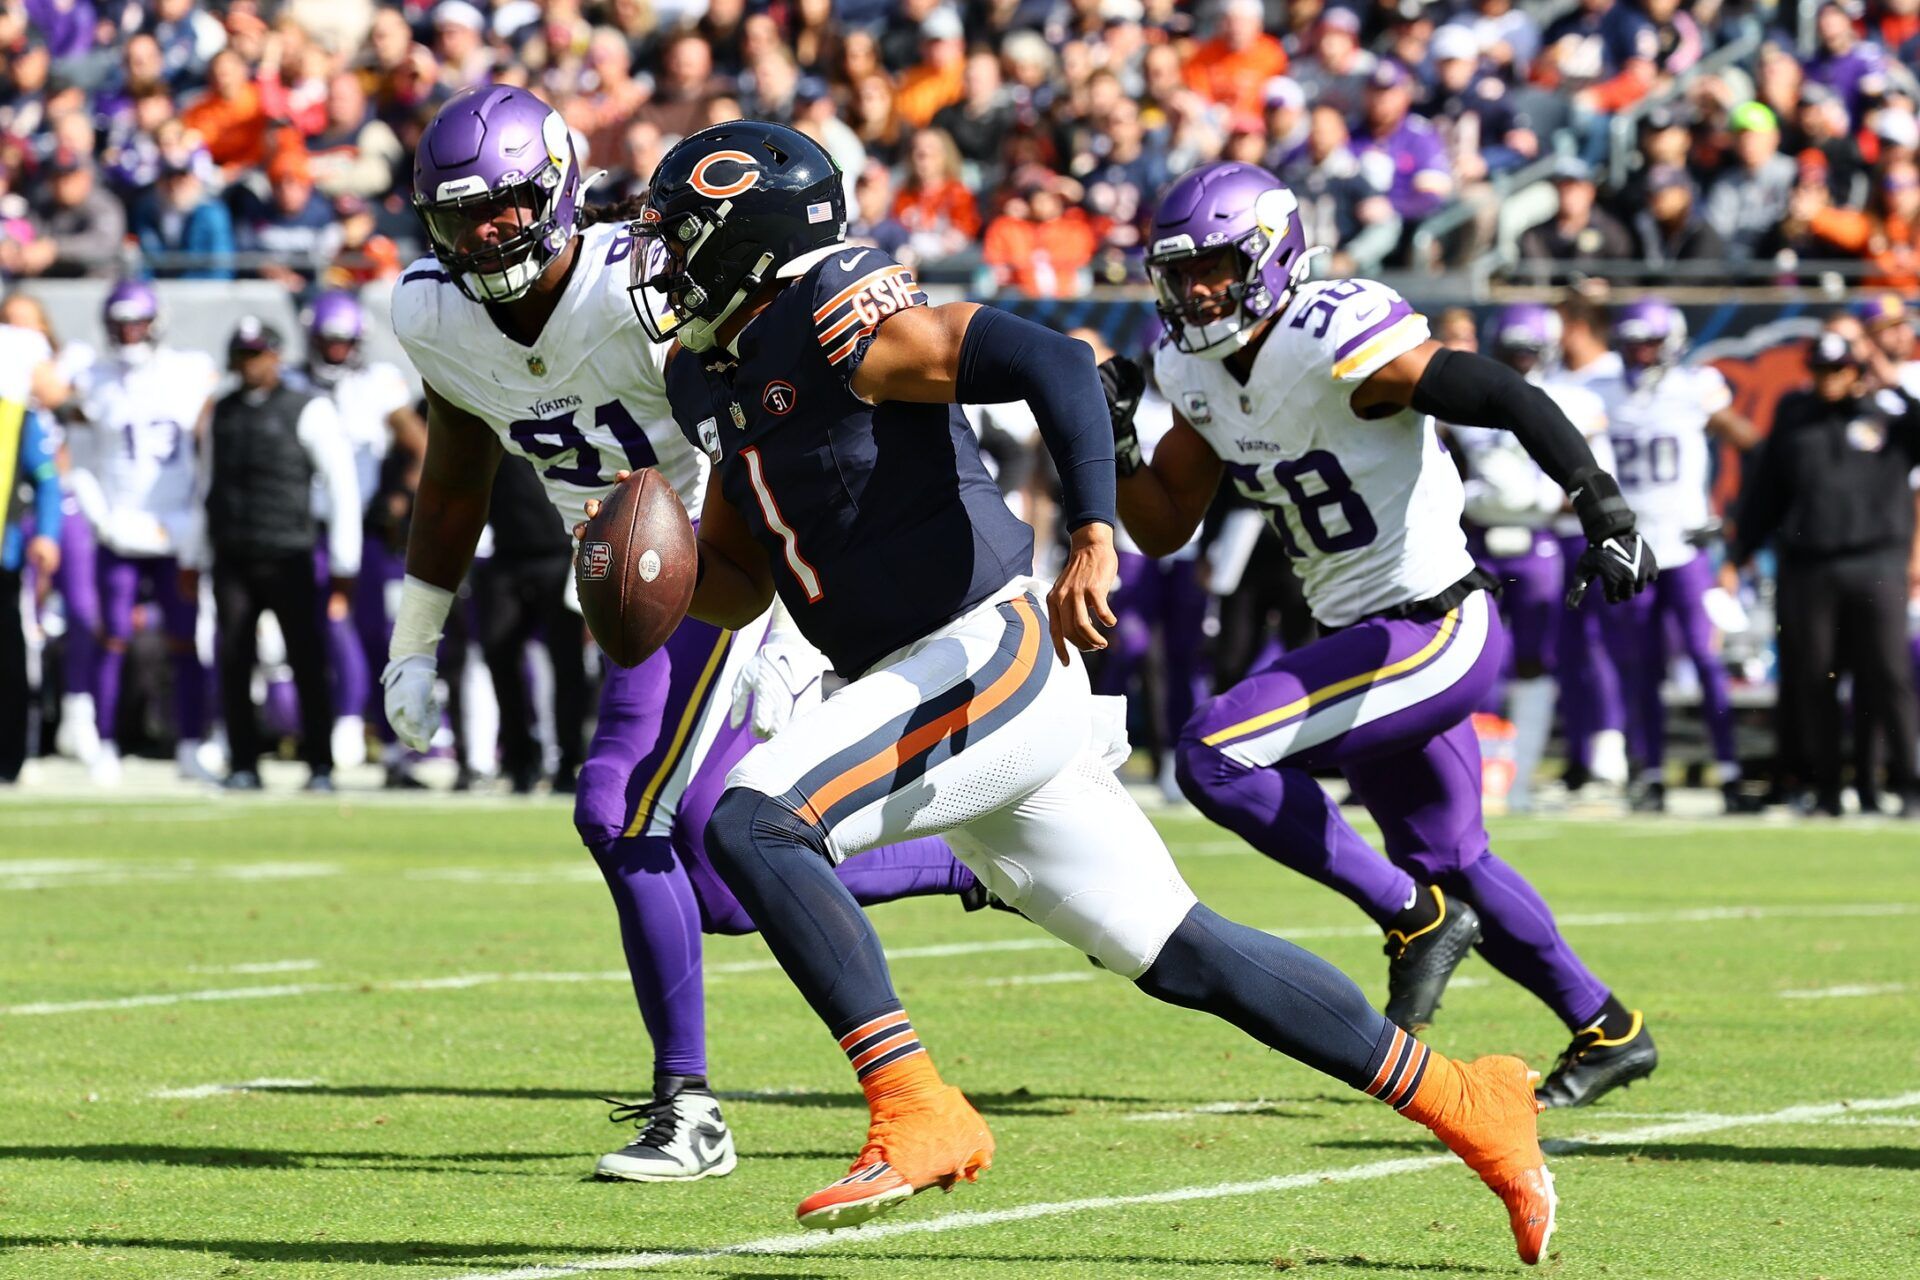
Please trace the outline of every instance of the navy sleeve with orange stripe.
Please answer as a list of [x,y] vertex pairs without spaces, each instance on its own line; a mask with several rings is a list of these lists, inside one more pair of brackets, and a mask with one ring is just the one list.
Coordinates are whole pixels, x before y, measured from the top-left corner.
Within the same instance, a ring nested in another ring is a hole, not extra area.
[[929,302],[909,269],[878,249],[851,247],[828,258],[812,273],[814,336],[833,371],[843,384],[851,382],[882,320],[902,310]]

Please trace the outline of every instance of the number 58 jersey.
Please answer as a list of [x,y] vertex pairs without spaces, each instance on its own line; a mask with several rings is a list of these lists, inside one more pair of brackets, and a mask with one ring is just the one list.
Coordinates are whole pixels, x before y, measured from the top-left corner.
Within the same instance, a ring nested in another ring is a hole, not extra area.
[[1393,289],[1365,280],[1332,280],[1305,284],[1274,319],[1243,386],[1221,362],[1188,355],[1165,343],[1156,352],[1155,375],[1162,393],[1219,456],[1240,494],[1261,505],[1300,574],[1311,611],[1322,625],[1341,627],[1368,615],[1436,595],[1474,570],[1461,525],[1464,496],[1458,474],[1427,417],[1407,409],[1364,420],[1349,405],[1351,395],[1369,376],[1429,338],[1428,324]]
[[395,332],[421,377],[445,400],[487,423],[507,450],[530,460],[548,495],[569,525],[582,517],[586,498],[606,496],[616,471],[656,465],[695,517],[704,498],[708,460],[682,437],[667,405],[663,370],[666,348],[651,344],[633,316],[626,291],[635,243],[623,224],[599,224],[580,231],[576,262],[557,306],[534,344],[525,346],[501,332],[483,305],[465,296],[431,257],[409,266],[393,294],[392,313]]

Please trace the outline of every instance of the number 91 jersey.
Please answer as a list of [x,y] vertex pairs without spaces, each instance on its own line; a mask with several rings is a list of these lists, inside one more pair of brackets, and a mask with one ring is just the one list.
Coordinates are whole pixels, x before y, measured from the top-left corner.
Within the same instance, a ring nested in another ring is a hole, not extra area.
[[1274,319],[1244,386],[1220,362],[1187,355],[1164,343],[1156,352],[1155,375],[1162,393],[1217,454],[1241,494],[1262,506],[1300,575],[1314,617],[1325,626],[1344,626],[1371,614],[1437,595],[1474,569],[1461,526],[1464,497],[1460,479],[1427,417],[1407,409],[1364,420],[1349,407],[1352,393],[1379,369],[1428,339],[1428,324],[1396,292],[1373,281],[1335,280],[1305,284]]
[[433,258],[419,259],[404,273],[393,295],[392,312],[396,334],[422,378],[445,400],[487,423],[507,450],[531,461],[551,501],[570,525],[582,516],[585,499],[606,496],[616,471],[657,466],[695,517],[703,500],[708,468],[706,459],[681,437],[666,402],[663,368],[667,348],[650,343],[634,318],[626,293],[634,242],[623,224],[598,224],[580,231],[576,262],[561,298],[535,343],[526,346],[503,334],[482,305],[466,297]]

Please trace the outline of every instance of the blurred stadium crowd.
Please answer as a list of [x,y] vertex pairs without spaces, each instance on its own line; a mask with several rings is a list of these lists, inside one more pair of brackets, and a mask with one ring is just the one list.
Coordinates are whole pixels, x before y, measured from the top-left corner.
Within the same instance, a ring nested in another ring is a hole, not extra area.
[[1140,239],[1154,192],[1172,175],[1221,156],[1265,164],[1301,193],[1314,241],[1341,247],[1333,270],[1460,264],[1498,246],[1547,270],[1554,264],[1736,262],[1791,276],[1800,262],[1857,261],[1872,281],[1908,291],[1920,282],[1915,58],[1920,58],[1920,0],[1770,5],[1708,0],[1413,0],[1352,6],[1296,0],[492,0],[376,5],[370,0],[7,0],[0,28],[0,275],[268,276],[296,289],[349,286],[394,275],[420,241],[406,199],[412,142],[447,95],[484,79],[525,83],[562,110],[606,200],[638,192],[667,144],[699,125],[740,115],[790,122],[822,142],[847,172],[858,235],[915,262],[923,277],[1052,297],[1142,278]]
[[[368,0],[6,0],[0,14],[0,275],[12,289],[0,321],[47,334],[59,370],[81,389],[94,362],[119,359],[125,313],[62,345],[34,299],[36,278],[263,280],[296,296],[309,320],[289,372],[329,392],[349,373],[379,392],[338,410],[354,456],[355,514],[319,513],[363,525],[365,558],[357,583],[315,575],[333,707],[330,759],[384,763],[390,785],[412,786],[414,764],[385,731],[376,684],[423,433],[402,371],[378,365],[361,345],[368,318],[342,299],[378,293],[423,246],[409,200],[412,142],[449,94],[486,79],[527,84],[563,111],[604,202],[639,194],[665,148],[692,128],[742,115],[787,121],[819,140],[847,173],[853,236],[916,264],[923,280],[1028,299],[1140,296],[1142,239],[1156,191],[1173,175],[1220,156],[1264,164],[1293,185],[1330,273],[1454,273],[1487,262],[1521,282],[1791,282],[1819,272],[1876,291],[1836,317],[1862,388],[1920,390],[1905,296],[1920,288],[1920,0],[1783,5],[1664,0],[1459,0],[1347,6],[1312,0],[608,0],[459,0],[379,6]],[[214,692],[213,600],[129,586],[119,622],[98,564],[116,537],[73,476],[94,467],[82,427],[43,460],[67,514],[54,552],[17,518],[0,567],[19,590],[36,694],[31,709],[34,749],[88,760],[103,783],[118,774],[101,741],[216,776],[218,729],[194,739]],[[462,786],[499,775],[518,791],[572,783],[595,665],[577,616],[564,608],[568,540],[523,463],[503,471],[492,549],[476,570],[441,664],[455,698],[445,743]],[[1195,700],[1314,633],[1281,548],[1256,515],[1224,497],[1197,545],[1160,564],[1127,558],[1122,626],[1098,676],[1105,692],[1134,692],[1137,739],[1161,756]],[[1771,560],[1757,576],[1722,579],[1715,608],[1736,707],[1773,701]],[[1029,416],[1006,406],[971,411],[1009,502],[1049,540],[1053,478]],[[1646,800],[1628,759],[1627,714],[1617,690],[1601,723],[1562,726],[1571,784]],[[299,738],[287,649],[269,627],[251,687],[269,738]],[[1605,314],[1576,291],[1540,362],[1559,369],[1600,360],[1613,338]],[[1488,708],[1489,789],[1506,792],[1511,724]],[[1459,345],[1495,341],[1482,316],[1435,314],[1435,335]],[[1715,452],[1716,510],[1733,510],[1743,445]],[[1697,704],[1713,684],[1679,663],[1666,702]],[[110,705],[98,704],[101,653],[124,654]],[[1877,765],[1867,749],[1856,767],[1864,806],[1875,804]],[[1594,663],[1616,665],[1587,622],[1574,622]],[[1911,743],[1888,777],[1894,796],[1911,786]],[[166,345],[165,315],[130,345]],[[1711,782],[1714,750],[1686,752]],[[1562,682],[1616,679],[1562,666]]]

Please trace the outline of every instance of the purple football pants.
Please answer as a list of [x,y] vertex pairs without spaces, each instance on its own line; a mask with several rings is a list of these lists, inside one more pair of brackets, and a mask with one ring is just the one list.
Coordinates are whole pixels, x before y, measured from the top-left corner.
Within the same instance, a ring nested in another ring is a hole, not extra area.
[[[1602,610],[1606,608],[1601,591],[1589,590],[1578,609],[1561,609],[1559,616],[1560,635],[1558,645],[1559,700],[1569,765],[1584,769],[1590,764],[1589,748],[1594,733],[1625,728],[1626,712],[1620,677],[1602,633]],[[1577,534],[1560,537],[1565,585],[1570,588],[1578,559],[1586,550],[1585,538]]]
[[[1432,883],[1473,905],[1483,922],[1482,954],[1495,968],[1540,998],[1572,1028],[1588,1024],[1610,994],[1561,937],[1549,907],[1519,872],[1491,853],[1481,810],[1480,754],[1469,717],[1497,679],[1505,650],[1504,632],[1490,596],[1478,591],[1441,620],[1368,620],[1332,633],[1256,672],[1200,709],[1181,735],[1179,768],[1182,790],[1199,809],[1270,857],[1348,896],[1383,925],[1412,903],[1419,883]],[[1309,771],[1337,767],[1381,828],[1388,858],[1383,859],[1359,836]]]
[[101,642],[94,673],[95,710],[99,737],[114,741],[119,708],[121,680],[128,645],[132,637],[140,584],[144,581],[160,612],[172,664],[176,732],[182,740],[201,740],[206,731],[206,681],[194,645],[199,601],[182,598],[178,589],[178,562],[171,556],[123,557],[100,545],[96,557],[96,579],[101,613]]
[[349,595],[349,610],[346,616],[336,619],[328,613],[331,580],[329,558],[323,533],[314,553],[314,569],[328,670],[331,678],[332,703],[336,717],[366,714],[370,701],[371,682],[369,658],[356,625],[354,610],[357,590]]
[[97,674],[99,642],[102,627],[97,576],[97,544],[90,524],[80,512],[77,503],[69,496],[63,500],[60,565],[54,579],[64,602],[67,625],[64,656],[64,691],[69,694],[93,694]]
[[1628,751],[1638,768],[1659,771],[1665,760],[1665,713],[1660,689],[1668,666],[1668,633],[1671,628],[1697,672],[1701,692],[1703,717],[1717,762],[1735,762],[1733,721],[1725,669],[1713,647],[1713,630],[1703,599],[1715,583],[1707,555],[1699,555],[1676,567],[1662,566],[1652,586],[1626,603],[1609,606],[1602,615],[1605,638],[1626,695]]
[[[392,624],[389,599],[392,589],[405,575],[404,550],[396,552],[370,530],[363,543],[361,569],[356,579],[352,611],[352,620],[365,669],[371,680],[377,681],[377,673],[383,672],[387,663]],[[384,698],[375,689],[370,691],[365,714],[369,725],[382,743],[393,744],[396,740],[384,710]]]
[[1163,661],[1162,716],[1155,721],[1156,739],[1165,748],[1190,717],[1199,696],[1207,598],[1192,560],[1158,560],[1124,551],[1119,554],[1119,585],[1108,601],[1117,618],[1096,689],[1100,695],[1124,695],[1150,655],[1155,634],[1159,634]]
[[[713,868],[704,845],[705,827],[731,769],[755,743],[748,727],[728,728],[730,654],[735,635],[688,618],[661,649],[636,668],[607,665],[597,727],[578,780],[574,821],[612,891],[637,1002],[654,1047],[656,1074],[707,1074],[701,935],[754,933],[756,926]],[[939,839],[926,838],[876,849],[843,862],[835,871],[859,903],[868,904],[925,894],[956,894],[971,888],[975,879]]]

